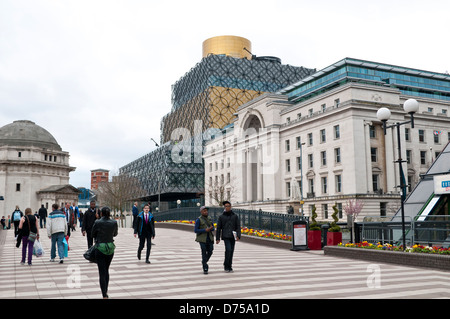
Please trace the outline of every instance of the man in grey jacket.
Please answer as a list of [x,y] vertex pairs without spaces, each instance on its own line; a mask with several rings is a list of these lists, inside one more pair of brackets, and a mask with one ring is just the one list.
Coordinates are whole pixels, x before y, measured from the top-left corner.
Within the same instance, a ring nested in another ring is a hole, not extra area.
[[47,226],[47,232],[48,236],[51,240],[51,256],[50,261],[54,263],[56,255],[56,244],[58,247],[58,254],[60,258],[60,263],[63,263],[64,255],[64,246],[63,242],[64,238],[67,233],[68,227],[64,213],[57,208],[59,208],[58,204],[53,204],[52,207],[53,210],[48,217]]
[[217,224],[216,239],[216,244],[219,244],[221,238],[223,239],[225,244],[225,253],[224,268],[225,272],[233,272],[232,266],[232,262],[236,240],[240,240],[241,235],[240,220],[238,216],[231,211],[231,205],[229,201],[223,201],[224,211],[222,215],[219,216]]

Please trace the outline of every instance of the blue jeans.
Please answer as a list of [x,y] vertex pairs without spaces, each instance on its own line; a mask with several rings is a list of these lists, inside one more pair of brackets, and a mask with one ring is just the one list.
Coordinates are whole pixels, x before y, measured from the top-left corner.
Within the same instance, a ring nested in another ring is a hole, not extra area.
[[61,260],[62,259],[64,258],[64,247],[63,240],[65,236],[63,231],[58,233],[52,234],[51,239],[51,259],[54,259],[56,256],[56,243],[58,247],[58,254]]

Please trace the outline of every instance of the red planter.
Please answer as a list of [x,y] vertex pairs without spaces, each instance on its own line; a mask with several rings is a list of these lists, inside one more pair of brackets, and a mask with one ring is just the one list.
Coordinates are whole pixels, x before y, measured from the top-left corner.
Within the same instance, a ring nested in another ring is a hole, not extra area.
[[321,231],[319,230],[309,230],[307,235],[308,237],[308,248],[311,250],[320,250],[322,249],[321,236]]
[[335,246],[342,242],[342,232],[327,232],[327,246]]

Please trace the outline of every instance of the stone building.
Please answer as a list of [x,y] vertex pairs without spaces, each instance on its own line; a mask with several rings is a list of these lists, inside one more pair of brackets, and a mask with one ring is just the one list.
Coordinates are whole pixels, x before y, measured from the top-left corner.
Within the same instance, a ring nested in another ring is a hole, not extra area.
[[332,206],[336,203],[342,217],[342,209],[348,200],[361,200],[365,203],[360,219],[366,216],[393,216],[400,206],[398,160],[396,132],[389,128],[384,135],[382,124],[377,118],[377,110],[383,107],[389,108],[392,114],[390,123],[407,121],[410,117],[401,107],[408,98],[415,98],[419,103],[419,111],[415,115],[415,127],[402,126],[401,137],[403,167],[410,193],[430,167],[433,161],[450,140],[450,75],[354,59],[346,58],[276,93],[269,93],[254,99],[238,108],[235,121],[213,140],[207,143],[204,157],[205,173],[205,193],[206,205],[215,205],[216,190],[206,185],[223,185],[224,196],[232,201],[234,207],[285,213],[291,204],[298,214],[301,207],[306,216],[310,214],[312,205],[316,206],[319,220],[331,220]]
[[36,211],[43,205],[50,210],[53,203],[61,205],[66,202],[77,202],[79,190],[69,184],[69,173],[76,169],[69,165],[69,153],[63,150],[52,135],[48,131],[31,121],[19,120],[0,128],[0,194],[5,199],[0,202],[0,214],[7,216],[18,206],[23,211],[28,207]]

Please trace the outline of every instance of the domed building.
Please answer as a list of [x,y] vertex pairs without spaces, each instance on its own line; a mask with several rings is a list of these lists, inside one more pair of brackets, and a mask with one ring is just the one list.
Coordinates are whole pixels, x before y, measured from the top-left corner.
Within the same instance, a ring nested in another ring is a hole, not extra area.
[[4,197],[0,202],[0,214],[6,216],[15,210],[16,204],[23,212],[28,206],[35,212],[43,205],[50,210],[53,203],[62,204],[66,202],[77,202],[79,190],[69,184],[69,173],[76,169],[69,165],[69,153],[64,151],[52,135],[48,131],[31,121],[19,120],[0,128],[0,196]]

